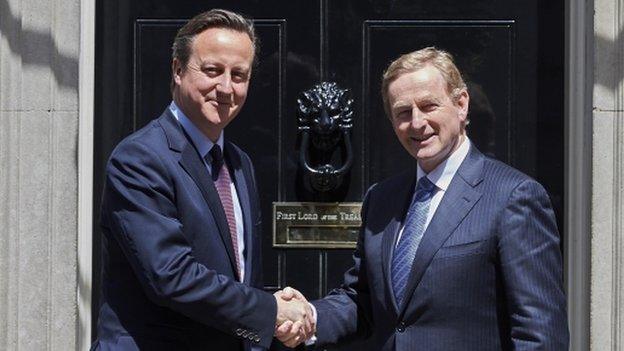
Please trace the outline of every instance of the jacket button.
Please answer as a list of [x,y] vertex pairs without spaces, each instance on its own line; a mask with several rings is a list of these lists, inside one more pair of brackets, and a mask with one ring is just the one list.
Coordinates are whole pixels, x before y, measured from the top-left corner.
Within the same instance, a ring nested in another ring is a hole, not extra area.
[[237,328],[236,331],[235,330],[237,336],[241,336],[243,332],[244,331],[240,328]]
[[255,343],[259,343],[260,341],[260,337],[256,335],[253,340]]
[[404,322],[400,322],[396,328],[397,331],[402,333],[403,332],[405,331],[405,324]]

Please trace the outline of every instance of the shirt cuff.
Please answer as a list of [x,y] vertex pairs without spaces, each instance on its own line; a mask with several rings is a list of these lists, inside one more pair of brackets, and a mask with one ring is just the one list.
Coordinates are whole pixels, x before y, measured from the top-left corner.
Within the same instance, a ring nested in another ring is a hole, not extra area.
[[[317,325],[317,313],[316,309],[314,305],[310,303],[308,303],[312,311],[312,315],[314,322],[315,325]],[[307,346],[312,345],[316,343],[317,339],[316,335],[314,335],[309,338],[309,339],[305,341],[305,345]]]

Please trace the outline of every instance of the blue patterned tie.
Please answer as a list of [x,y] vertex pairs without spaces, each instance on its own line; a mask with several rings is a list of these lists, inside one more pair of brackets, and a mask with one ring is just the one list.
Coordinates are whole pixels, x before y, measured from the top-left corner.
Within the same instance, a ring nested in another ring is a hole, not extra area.
[[393,289],[398,306],[402,305],[404,298],[405,289],[409,275],[416,252],[425,230],[425,225],[432,196],[436,187],[425,175],[418,182],[413,200],[408,211],[404,228],[398,244],[395,248],[392,261],[391,273]]

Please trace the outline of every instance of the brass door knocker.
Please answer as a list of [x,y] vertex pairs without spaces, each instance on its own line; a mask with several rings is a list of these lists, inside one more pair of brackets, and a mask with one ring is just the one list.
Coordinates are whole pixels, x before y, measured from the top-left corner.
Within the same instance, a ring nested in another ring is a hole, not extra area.
[[[349,170],[353,162],[353,154],[350,136],[352,125],[352,107],[353,99],[349,97],[349,89],[341,89],[335,82],[323,82],[304,92],[298,100],[298,129],[301,134],[301,143],[299,159],[300,165],[310,176],[311,185],[316,191],[325,192],[335,189],[340,185],[343,177]],[[335,166],[331,163],[332,153],[342,140],[346,153],[346,159],[342,165]],[[310,139],[312,140],[312,146],[315,150],[317,165],[311,165],[309,154],[311,152]]]

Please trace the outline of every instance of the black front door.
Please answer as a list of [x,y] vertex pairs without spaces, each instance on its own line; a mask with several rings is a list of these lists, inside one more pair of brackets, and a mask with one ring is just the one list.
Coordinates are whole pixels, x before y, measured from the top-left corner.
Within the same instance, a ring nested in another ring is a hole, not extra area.
[[[256,168],[264,219],[264,276],[266,289],[272,291],[288,285],[298,288],[310,299],[321,297],[341,282],[343,273],[351,264],[351,249],[277,249],[272,244],[272,203],[276,201],[319,201],[358,202],[370,185],[401,170],[414,167],[414,162],[398,143],[384,114],[380,94],[380,77],[385,66],[400,54],[428,46],[435,46],[451,52],[466,77],[471,97],[469,136],[481,151],[516,167],[540,181],[550,193],[561,229],[563,197],[563,84],[564,2],[531,0],[495,1],[422,0],[204,1],[102,1],[97,1],[97,33],[94,203],[97,212],[101,196],[104,165],[113,147],[125,136],[159,115],[171,100],[169,91],[171,42],[177,30],[189,17],[213,7],[231,9],[254,18],[260,41],[259,65],[255,69],[247,102],[241,113],[226,130],[226,136],[249,154]],[[300,93],[322,81],[332,81],[349,90],[354,101],[352,144],[355,155],[351,171],[344,177],[342,190],[328,195],[311,194],[302,178],[298,160],[297,99]],[[94,225],[94,307],[98,306],[99,284],[99,227]]]

